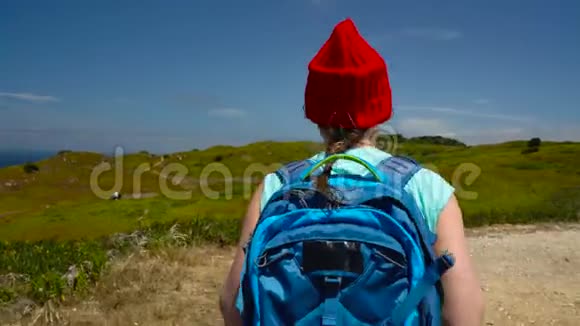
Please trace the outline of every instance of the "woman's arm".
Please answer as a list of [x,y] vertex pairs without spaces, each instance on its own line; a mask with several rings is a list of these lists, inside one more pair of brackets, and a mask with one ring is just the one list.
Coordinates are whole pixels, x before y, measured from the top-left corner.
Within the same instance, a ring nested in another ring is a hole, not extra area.
[[236,298],[239,289],[240,279],[240,275],[244,261],[245,256],[243,250],[243,246],[245,245],[254,229],[260,214],[260,210],[261,196],[264,184],[260,184],[254,193],[248,205],[246,214],[242,225],[242,229],[240,238],[230,270],[226,278],[222,292],[220,296],[220,309],[226,325],[242,325],[242,320],[235,306]]
[[455,196],[451,196],[450,200],[442,211],[439,218],[437,226],[437,233],[438,239],[435,245],[435,250],[439,254],[446,250],[453,254],[455,258],[455,265],[444,274],[442,278],[442,283],[445,296],[443,310],[443,320],[445,325],[474,326],[478,326],[482,324],[484,316],[484,299],[477,273],[470,257],[465,236],[462,213]]

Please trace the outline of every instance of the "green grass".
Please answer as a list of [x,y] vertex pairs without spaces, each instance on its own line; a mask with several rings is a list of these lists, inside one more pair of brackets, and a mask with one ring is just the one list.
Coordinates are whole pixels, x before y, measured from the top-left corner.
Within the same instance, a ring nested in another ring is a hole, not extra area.
[[150,199],[90,202],[59,205],[28,215],[16,216],[6,219],[0,223],[0,239],[11,241],[25,240],[30,241],[37,241],[46,239],[57,240],[92,239],[109,235],[118,232],[128,232],[144,226],[171,221],[187,221],[197,216],[209,216],[217,218],[234,216],[239,219],[246,203],[240,199],[226,200],[215,200],[200,198],[189,201],[179,201],[162,198],[152,198]]
[[[178,224],[174,221],[154,222],[147,226],[141,225],[138,232],[74,240],[56,240],[0,242],[0,293],[0,304],[11,302],[19,296],[26,296],[41,303],[50,300],[61,301],[70,296],[84,296],[89,288],[98,281],[99,277],[106,268],[110,255],[122,255],[138,249],[155,249],[168,246],[184,246],[209,242],[224,245],[231,245],[236,242],[239,231],[239,220],[235,218],[214,218],[192,217]],[[72,266],[77,272],[75,277],[69,280],[62,277],[70,271]]]
[[[79,293],[88,288],[90,284],[96,281],[107,260],[105,248],[101,243],[94,241],[62,242],[50,242],[44,241],[39,243],[18,242],[12,243],[6,242],[0,243],[0,273],[14,276],[10,285],[5,281],[0,284],[0,292],[5,296],[0,295],[0,301],[11,301],[19,295],[24,294],[41,302],[51,299],[62,299],[66,293],[67,288],[75,290]],[[74,283],[69,285],[62,277],[73,264],[79,271]]]
[[[0,212],[21,212],[0,218],[0,239],[12,240],[71,239],[100,237],[108,234],[133,230],[145,221],[158,222],[187,219],[193,216],[231,216],[239,218],[244,214],[245,206],[251,190],[241,177],[254,177],[256,183],[266,173],[289,161],[307,157],[322,149],[321,144],[306,142],[259,142],[240,147],[217,146],[204,150],[170,154],[161,162],[161,157],[141,153],[124,156],[122,193],[130,193],[134,190],[133,175],[138,166],[149,166],[152,170],[142,173],[140,191],[161,193],[160,182],[167,184],[171,191],[190,191],[184,199],[170,199],[163,195],[148,199],[112,201],[99,199],[92,193],[89,184],[91,169],[104,160],[114,161],[99,154],[70,152],[39,162],[40,172],[27,175],[20,166],[0,169],[0,185],[10,181],[18,183],[17,189],[0,188]],[[498,144],[467,147],[461,146],[427,144],[423,141],[398,144],[397,153],[411,156],[440,174],[456,188],[456,194],[464,211],[466,224],[472,226],[500,222],[519,223],[550,219],[572,220],[577,218],[580,180],[580,143],[543,142],[538,152],[523,155],[521,151],[527,146],[525,141],[516,141]],[[174,185],[159,176],[171,164],[179,164],[185,168],[188,176],[187,186]],[[218,167],[208,176],[213,180],[209,187],[220,195],[218,199],[207,198],[202,191],[199,180],[206,168],[213,165]],[[107,171],[98,181],[102,189],[112,189],[115,171]],[[231,198],[226,198],[224,178],[231,178],[232,188]],[[469,180],[470,168],[478,173],[473,180]],[[136,221],[143,215],[145,220]],[[469,171],[461,173],[462,168]]]
[[[5,212],[20,212],[0,217],[0,253],[0,302],[7,302],[23,294],[41,301],[62,297],[70,290],[61,277],[72,264],[80,269],[75,293],[81,293],[99,278],[109,253],[126,251],[135,246],[133,236],[119,243],[117,233],[131,234],[134,230],[141,230],[139,234],[147,239],[146,246],[155,247],[205,241],[223,244],[236,243],[249,195],[264,174],[289,161],[307,157],[322,149],[320,144],[305,142],[280,143],[260,142],[241,147],[217,146],[204,150],[170,154],[163,158],[142,153],[127,155],[124,160],[122,193],[130,193],[135,190],[132,183],[133,173],[138,166],[149,165],[151,170],[142,174],[141,192],[160,192],[160,174],[171,164],[180,164],[187,169],[187,186],[167,184],[172,191],[191,191],[185,200],[171,199],[162,195],[145,199],[101,200],[93,194],[89,185],[91,170],[102,161],[111,159],[95,153],[65,153],[37,163],[40,169],[38,173],[25,173],[22,166],[0,169],[0,216]],[[468,227],[502,223],[527,223],[557,221],[579,221],[580,214],[580,143],[543,142],[538,152],[522,154],[528,143],[524,141],[475,146],[436,145],[411,141],[400,144],[396,153],[412,156],[427,167],[436,171],[454,186]],[[209,186],[220,195],[214,199],[205,196],[200,187],[199,177],[211,163],[227,171],[226,176],[216,171],[209,176],[214,180]],[[114,182],[114,171],[107,171],[99,180],[99,186],[110,190]],[[224,178],[234,177],[231,198],[226,198]],[[459,173],[462,167],[478,171],[477,177],[469,181],[469,172]],[[5,275],[23,275],[25,280],[9,283]],[[251,176],[256,178],[249,188],[240,178]],[[179,233],[172,227],[179,222]],[[7,182],[17,186],[6,187]]]

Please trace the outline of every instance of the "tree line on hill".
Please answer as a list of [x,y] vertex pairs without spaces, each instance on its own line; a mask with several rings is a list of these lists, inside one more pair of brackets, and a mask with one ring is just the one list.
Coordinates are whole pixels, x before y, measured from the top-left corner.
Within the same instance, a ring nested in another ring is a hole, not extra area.
[[[412,137],[408,138],[399,133],[400,134],[387,134],[378,136],[378,141],[384,141],[395,140],[399,143],[410,143],[429,144],[440,145],[453,146],[468,147],[465,143],[453,138],[446,137],[435,135],[437,136],[426,136]],[[534,137],[527,141],[526,147],[522,149],[522,154],[528,154],[538,152],[542,142],[539,137]]]
[[378,141],[387,141],[396,139],[397,143],[411,143],[432,144],[439,145],[456,146],[467,147],[466,144],[456,139],[436,135],[434,136],[426,136],[412,137],[408,138],[400,134],[392,134],[388,135],[382,135],[378,137]]

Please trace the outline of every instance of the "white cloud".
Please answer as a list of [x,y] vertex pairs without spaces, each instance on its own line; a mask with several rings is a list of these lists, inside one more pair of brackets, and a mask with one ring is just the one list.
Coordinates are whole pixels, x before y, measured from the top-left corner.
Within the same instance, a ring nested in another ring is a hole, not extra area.
[[[580,128],[572,125],[564,125],[560,123],[552,125],[516,125],[509,123],[489,126],[485,126],[475,123],[467,125],[463,124],[458,124],[450,120],[434,118],[405,118],[396,123],[396,132],[408,137],[425,136],[440,136],[454,138],[471,145],[486,143],[494,143],[517,140],[525,140],[535,137],[539,137],[544,140],[563,141],[580,141]],[[394,133],[390,129],[388,133]]]
[[459,115],[477,118],[484,118],[500,120],[504,121],[521,122],[528,122],[532,120],[530,117],[515,116],[502,114],[490,112],[479,112],[467,110],[448,107],[442,107],[420,106],[399,106],[396,108],[406,111],[424,111],[440,113],[455,115]]
[[463,37],[463,33],[459,31],[450,29],[435,27],[410,27],[396,30],[387,30],[372,34],[367,38],[371,44],[380,45],[393,40],[399,39],[404,41],[410,38],[422,39],[429,41],[452,41]]
[[436,135],[446,137],[455,137],[456,133],[452,131],[452,129],[445,121],[438,119],[409,118],[408,118],[407,119],[403,119],[397,123],[397,133],[401,133],[405,136],[423,136],[425,135],[434,136]]
[[242,117],[246,115],[246,112],[243,110],[235,108],[218,108],[216,109],[212,109],[208,111],[208,115],[213,116],[225,118],[237,118]]
[[430,27],[422,28],[424,27],[414,27],[402,30],[402,34],[406,36],[422,38],[437,41],[447,41],[457,39],[462,37],[463,35],[461,32],[454,30],[444,28]]
[[42,103],[40,102],[57,102],[61,100],[53,96],[41,95],[34,94],[30,93],[16,93],[4,92],[0,92],[0,97],[10,98],[25,101]]
[[467,144],[495,143],[513,140],[518,140],[531,138],[533,133],[523,128],[515,127],[500,127],[488,128],[475,125],[468,128],[440,119],[407,118],[409,119],[403,119],[397,123],[396,132],[401,134],[406,137],[433,136],[439,136],[457,139]]
[[462,137],[470,139],[488,139],[494,141],[500,139],[518,139],[523,137],[525,138],[527,133],[525,129],[520,127],[502,127],[498,128],[482,128],[476,129],[462,130],[460,133]]

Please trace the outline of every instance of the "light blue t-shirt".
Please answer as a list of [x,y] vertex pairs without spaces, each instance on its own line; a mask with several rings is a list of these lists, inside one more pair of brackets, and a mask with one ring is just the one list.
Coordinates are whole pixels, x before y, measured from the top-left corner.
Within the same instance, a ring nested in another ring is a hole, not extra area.
[[[415,199],[426,220],[427,225],[432,232],[436,233],[438,219],[441,211],[445,206],[453,193],[455,189],[444,179],[438,174],[426,168],[421,168],[410,180],[405,188]],[[391,155],[375,147],[361,147],[347,150],[346,154],[354,155],[365,160],[371,164],[375,165]],[[344,160],[337,160],[333,165],[332,173],[346,173],[358,175],[365,175],[369,173],[365,167],[355,162]],[[261,201],[261,208],[262,210],[269,199],[282,185],[278,177],[275,174],[271,173],[265,177]],[[320,160],[324,158],[325,153],[321,152],[312,157],[313,160]]]

